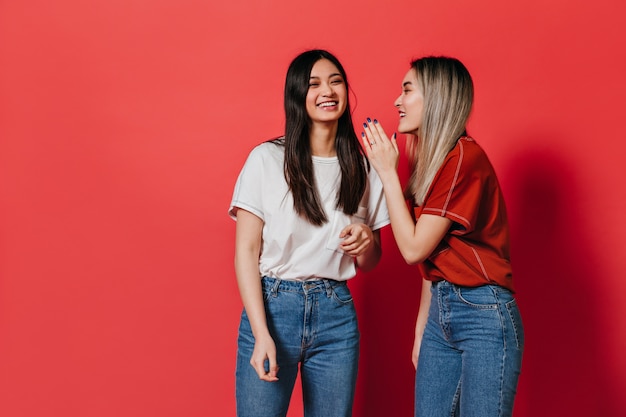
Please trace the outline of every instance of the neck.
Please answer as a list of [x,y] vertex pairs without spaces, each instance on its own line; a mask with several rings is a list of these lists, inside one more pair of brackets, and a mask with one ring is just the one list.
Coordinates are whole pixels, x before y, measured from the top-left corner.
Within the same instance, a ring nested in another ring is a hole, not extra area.
[[309,136],[312,155],[323,157],[332,157],[336,156],[336,152],[335,143],[338,125],[336,122],[331,125],[326,125],[316,124],[312,126]]

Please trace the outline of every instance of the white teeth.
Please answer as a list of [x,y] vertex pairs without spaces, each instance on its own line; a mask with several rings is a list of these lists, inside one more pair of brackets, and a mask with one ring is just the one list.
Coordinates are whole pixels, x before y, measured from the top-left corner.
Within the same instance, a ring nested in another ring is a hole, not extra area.
[[317,106],[322,107],[329,107],[337,105],[337,103],[335,102],[323,102],[325,103],[321,103]]
[[402,117],[406,116],[406,113],[402,112],[398,113],[400,114],[400,117]]

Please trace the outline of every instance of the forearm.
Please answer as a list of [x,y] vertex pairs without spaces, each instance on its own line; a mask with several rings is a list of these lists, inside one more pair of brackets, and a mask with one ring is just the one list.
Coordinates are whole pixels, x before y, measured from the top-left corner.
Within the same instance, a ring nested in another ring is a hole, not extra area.
[[382,253],[382,249],[380,239],[380,230],[373,231],[373,240],[372,244],[368,247],[364,253],[356,257],[356,263],[358,268],[366,272],[371,270],[375,268],[379,261],[381,257]]
[[255,338],[269,334],[266,320],[259,267],[259,259],[262,242],[262,233],[263,223],[261,219],[247,211],[240,209],[237,213],[237,220],[235,256],[235,271],[241,298]]
[[380,176],[383,183],[385,197],[391,222],[392,231],[397,245],[404,259],[409,263],[414,263],[415,253],[416,250],[414,241],[415,223],[410,213],[406,203],[397,171],[394,170],[386,172]]
[[236,256],[235,268],[240,295],[254,335],[257,339],[262,336],[269,335],[267,324],[263,299],[261,280],[259,275],[258,262],[252,262],[240,259]]

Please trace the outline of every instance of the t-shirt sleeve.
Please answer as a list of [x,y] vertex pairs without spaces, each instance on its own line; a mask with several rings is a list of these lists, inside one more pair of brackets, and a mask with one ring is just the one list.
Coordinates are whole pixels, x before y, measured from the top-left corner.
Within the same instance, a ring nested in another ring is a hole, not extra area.
[[262,188],[264,175],[263,164],[263,157],[259,148],[257,146],[249,155],[237,179],[228,213],[230,217],[236,220],[236,213],[239,208],[249,211],[264,220],[264,216],[262,200]]
[[483,182],[479,176],[482,171],[480,158],[465,152],[462,145],[457,153],[453,151],[445,161],[434,179],[423,206],[422,213],[442,216],[448,218],[454,222],[452,233],[462,235],[472,232],[476,224],[482,195]]
[[389,224],[390,220],[383,189],[382,183],[376,172],[373,168],[370,168],[369,181],[368,210],[367,223],[372,230],[377,230]]

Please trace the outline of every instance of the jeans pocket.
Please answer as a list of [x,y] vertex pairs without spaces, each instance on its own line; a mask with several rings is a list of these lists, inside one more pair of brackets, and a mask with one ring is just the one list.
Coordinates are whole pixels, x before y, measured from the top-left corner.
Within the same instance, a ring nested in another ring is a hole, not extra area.
[[498,300],[490,286],[486,285],[487,286],[473,287],[456,287],[455,291],[456,291],[458,297],[461,301],[469,306],[480,309],[497,309]]
[[341,283],[331,287],[332,299],[338,302],[339,304],[344,305],[350,304],[354,301],[351,293],[348,287],[345,283]]
[[523,325],[519,308],[515,299],[514,299],[505,304],[508,314],[510,318],[518,349],[523,350],[525,341],[524,338],[524,332]]

